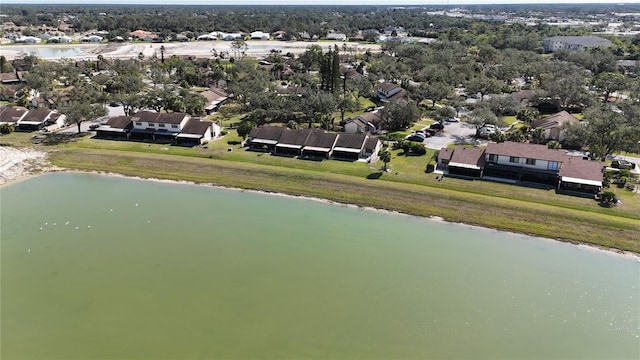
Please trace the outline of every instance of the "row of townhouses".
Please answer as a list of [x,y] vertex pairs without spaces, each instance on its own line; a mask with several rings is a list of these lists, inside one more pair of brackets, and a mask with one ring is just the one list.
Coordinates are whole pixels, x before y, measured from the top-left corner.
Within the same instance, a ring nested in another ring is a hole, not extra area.
[[263,126],[252,129],[249,135],[248,144],[250,150],[268,152],[277,155],[317,159],[337,159],[353,161],[375,161],[382,144],[377,137],[366,134],[331,133],[320,129],[290,129],[285,127],[271,126]]
[[450,176],[491,180],[516,184],[533,185],[555,188],[562,191],[592,194],[599,192],[602,188],[603,173],[605,166],[603,162],[584,159],[580,156],[569,156],[566,151],[559,149],[549,149],[545,145],[511,142],[489,143],[486,148],[460,146],[453,148],[441,148],[437,160],[437,169],[441,170],[445,175]]
[[2,107],[0,110],[0,124],[14,125],[16,131],[36,131],[51,127],[56,129],[65,125],[66,116],[65,115],[49,109],[35,109],[31,110],[20,107]]

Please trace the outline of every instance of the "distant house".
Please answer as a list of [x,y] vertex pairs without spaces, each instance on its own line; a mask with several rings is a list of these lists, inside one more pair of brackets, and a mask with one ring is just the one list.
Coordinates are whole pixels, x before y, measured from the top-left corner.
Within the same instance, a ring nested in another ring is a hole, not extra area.
[[533,127],[537,129],[539,128],[544,129],[546,139],[549,140],[563,141],[566,137],[563,127],[567,124],[572,123],[579,123],[579,120],[577,118],[565,111],[560,112],[541,119],[534,121]]
[[386,36],[391,36],[395,37],[396,36],[405,37],[409,34],[408,33],[405,28],[401,27],[391,26],[389,26],[384,28],[383,34]]
[[71,43],[72,41],[73,40],[69,37],[65,36],[53,36],[47,39],[48,44],[49,43]]
[[372,112],[366,112],[354,118],[348,119],[345,122],[344,129],[345,133],[375,133],[381,122],[381,119],[376,110]]
[[9,44],[13,42],[12,40],[4,37],[0,37],[0,45]]
[[583,50],[595,47],[608,47],[612,45],[611,41],[597,36],[556,36],[543,39],[542,44],[545,52],[552,52],[560,50]]
[[151,42],[157,41],[161,38],[156,34],[148,31],[140,30],[136,30],[132,32],[130,32],[130,36],[135,39],[139,39],[139,40]]
[[26,108],[18,107],[0,107],[0,124],[7,124],[17,126],[17,122],[25,116],[28,111]]
[[376,89],[376,95],[382,102],[386,102],[403,98],[406,98],[407,95],[405,90],[396,84],[386,81],[379,84]]
[[174,40],[181,42],[185,42],[189,41],[189,37],[183,34],[177,34],[174,36]]
[[438,166],[447,176],[457,176],[469,178],[478,178],[515,184],[532,184],[538,186],[545,186],[567,192],[589,194],[596,193],[602,189],[602,183],[604,163],[596,161],[585,160],[580,157],[567,155],[564,150],[556,149],[550,149],[543,145],[511,142],[489,143],[486,148],[472,148],[461,146],[452,149],[442,148],[438,156]]
[[270,36],[269,34],[261,31],[255,31],[250,33],[250,39],[253,40],[269,40]]
[[36,37],[30,36],[24,36],[15,39],[14,42],[17,43],[33,44],[40,43],[41,41],[41,39]]
[[327,33],[326,39],[329,40],[342,41],[346,41],[347,39],[347,38],[346,34],[342,33],[338,33],[332,32],[328,34]]
[[208,101],[205,105],[205,111],[209,114],[217,110],[222,103],[228,99],[228,95],[226,91],[219,88],[213,87],[201,93],[200,94]]
[[104,39],[101,36],[93,35],[85,37],[84,37],[79,40],[82,42],[100,42]]
[[198,42],[199,41],[212,41],[217,40],[217,36],[215,36],[211,34],[204,34],[197,37]]
[[24,73],[25,72],[18,71],[14,71],[12,72],[4,73],[0,73],[0,82],[3,84],[16,84],[24,81],[23,77]]
[[281,31],[275,31],[275,32],[271,34],[275,40],[285,40],[286,38],[287,33],[285,31],[279,30]]
[[18,89],[15,85],[3,85],[5,86],[0,86],[0,101],[8,101],[10,102],[15,100],[15,96]]
[[222,39],[226,41],[232,41],[238,39],[243,39],[244,36],[240,33],[226,33],[222,35]]
[[33,110],[29,110],[21,119],[17,121],[16,131],[33,131],[40,130],[50,125],[56,125],[56,128],[62,127],[65,122],[66,116],[63,115],[48,109],[37,109]]

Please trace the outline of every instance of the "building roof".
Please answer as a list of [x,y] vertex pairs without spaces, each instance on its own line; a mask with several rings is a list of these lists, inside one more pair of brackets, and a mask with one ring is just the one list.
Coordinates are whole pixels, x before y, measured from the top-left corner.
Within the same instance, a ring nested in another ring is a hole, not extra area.
[[49,117],[52,112],[51,110],[37,109],[33,110],[29,110],[25,116],[20,120],[22,121],[37,122],[43,122]]
[[567,178],[588,180],[596,182],[602,182],[603,176],[603,169],[605,165],[603,162],[587,160],[577,156],[570,156],[566,155],[566,159],[562,164],[559,174],[562,178]]
[[329,133],[322,130],[313,130],[307,139],[305,146],[320,148],[326,148],[331,149],[334,145],[338,134],[334,133]]
[[385,92],[388,92],[399,87],[398,85],[387,81],[380,83],[377,88]]
[[544,94],[544,90],[536,89],[523,89],[525,90],[521,90],[514,93],[513,94],[517,99],[521,101],[526,100],[531,100],[537,96],[540,95]]
[[600,46],[610,46],[612,43],[608,40],[600,37],[594,36],[557,36],[553,37],[547,38],[543,41],[548,41],[568,43],[572,44],[585,46],[589,47]]
[[470,167],[476,168],[480,168],[484,166],[485,160],[484,154],[486,149],[482,148],[470,147],[461,146],[457,146],[454,150],[449,163],[450,166],[462,165],[462,166],[466,165]]
[[105,124],[112,128],[124,129],[128,128],[132,126],[132,117],[130,116],[115,116],[117,117],[112,117],[107,120]]
[[534,128],[541,128],[548,129],[556,127],[560,127],[566,123],[575,123],[580,121],[577,118],[565,111],[562,111],[555,114],[549,116],[545,118],[539,119],[534,122]]
[[22,118],[28,111],[26,108],[12,107],[2,107],[0,110],[0,122],[16,122]]
[[279,139],[279,143],[283,144],[292,145],[303,146],[307,143],[307,139],[308,139],[312,131],[311,129],[295,129],[283,128],[284,130],[281,135]]
[[262,126],[260,127],[256,127],[251,130],[249,134],[249,138],[254,139],[279,140],[282,134],[286,128],[277,126]]
[[363,133],[357,134],[344,133],[340,134],[335,144],[335,148],[345,148],[358,149],[362,149],[367,138],[366,134],[361,134]]
[[185,134],[204,135],[210,128],[212,124],[211,122],[201,121],[199,120],[189,119],[186,124],[181,131],[181,134]]
[[492,154],[517,157],[561,162],[566,159],[563,150],[549,149],[546,145],[512,142],[495,143],[491,142],[487,144],[486,153],[488,154]]
[[364,147],[367,150],[374,150],[378,144],[379,140],[378,137],[374,136],[368,136],[365,142]]
[[451,160],[452,154],[453,156],[454,149],[450,148],[441,148],[439,153],[438,156],[438,160]]
[[176,112],[177,113],[159,113],[148,111],[140,111],[133,116],[133,121],[139,121],[151,123],[157,123],[180,124],[187,116],[188,118],[189,114]]

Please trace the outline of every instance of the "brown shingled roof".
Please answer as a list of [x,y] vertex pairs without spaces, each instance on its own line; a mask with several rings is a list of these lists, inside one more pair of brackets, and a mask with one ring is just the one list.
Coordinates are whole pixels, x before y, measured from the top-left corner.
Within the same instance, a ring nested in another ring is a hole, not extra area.
[[441,148],[441,149],[438,155],[438,160],[451,160],[451,159],[454,149],[448,148]]
[[562,163],[559,175],[563,177],[567,177],[598,181],[603,181],[603,169],[606,165],[602,162],[582,159],[581,157],[567,155],[566,160]]
[[518,157],[561,162],[566,159],[563,150],[550,149],[545,145],[511,142],[504,142],[502,143],[488,143],[486,150],[486,154],[492,154]]
[[2,107],[4,108],[0,108],[0,122],[17,122],[28,110],[24,108],[14,107]]
[[279,143],[289,145],[295,145],[302,146],[306,144],[307,140],[311,133],[311,129],[295,129],[283,128],[285,129],[279,139]]
[[343,133],[339,135],[339,136],[336,142],[335,147],[349,148],[354,149],[362,149],[366,139],[366,134],[355,134]]
[[534,128],[543,128],[547,129],[555,127],[560,127],[566,123],[576,123],[580,121],[577,118],[565,111],[562,111],[557,113],[541,119],[536,120],[534,123]]
[[203,135],[210,129],[212,123],[198,120],[189,119],[186,124],[180,133],[188,134]]
[[132,117],[130,116],[117,116],[108,119],[105,124],[106,125],[110,126],[112,128],[124,129],[132,127]]
[[313,130],[306,142],[305,145],[306,146],[321,148],[329,148],[329,149],[333,147],[336,140],[338,134],[334,133],[330,133],[320,130]]
[[485,149],[483,148],[457,146],[454,150],[449,164],[454,163],[472,165],[480,167],[483,167],[485,162],[485,156],[484,158]]
[[286,128],[277,126],[263,126],[254,128],[250,131],[249,138],[254,139],[273,140],[278,141]]

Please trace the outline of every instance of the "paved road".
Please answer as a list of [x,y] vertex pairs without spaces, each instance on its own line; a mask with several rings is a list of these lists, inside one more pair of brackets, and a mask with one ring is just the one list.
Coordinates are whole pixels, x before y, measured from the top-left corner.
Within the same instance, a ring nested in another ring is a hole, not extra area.
[[[89,127],[94,124],[100,124],[106,121],[109,117],[113,117],[117,116],[124,115],[124,111],[122,106],[113,107],[111,106],[105,106],[108,111],[108,115],[104,117],[98,119],[94,121],[88,121],[81,123],[81,132],[93,132]],[[78,132],[77,125],[74,124],[57,131],[57,133],[66,134],[74,134]]]
[[443,131],[439,132],[434,136],[425,139],[424,143],[427,148],[438,150],[451,144],[474,144],[479,145],[487,143],[483,140],[474,138],[476,131],[475,126],[463,122],[451,123],[445,122],[445,127]]

